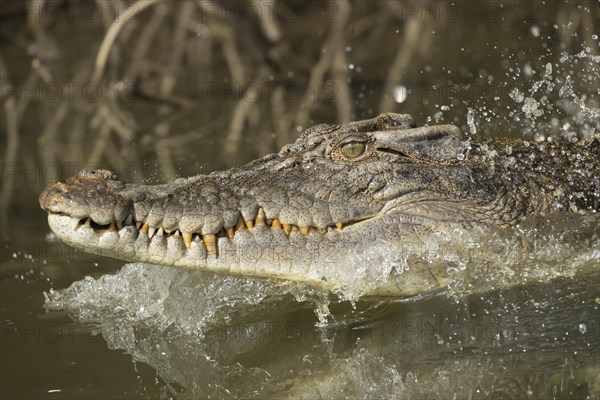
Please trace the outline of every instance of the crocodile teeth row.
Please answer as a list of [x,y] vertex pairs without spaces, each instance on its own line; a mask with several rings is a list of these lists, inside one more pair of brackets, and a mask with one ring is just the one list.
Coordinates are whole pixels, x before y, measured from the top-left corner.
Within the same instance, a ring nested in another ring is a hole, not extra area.
[[[202,240],[206,248],[208,254],[217,256],[217,236],[227,236],[230,240],[234,240],[235,232],[246,229],[251,230],[257,227],[269,227],[273,230],[281,230],[288,235],[294,232],[299,232],[305,235],[312,231],[324,234],[327,232],[327,228],[319,228],[311,226],[300,226],[282,223],[278,218],[271,219],[267,219],[263,209],[259,208],[257,215],[255,220],[245,220],[240,216],[235,226],[231,227],[223,227],[220,231],[215,234],[206,234],[183,232],[176,230],[168,232],[161,226],[159,228],[150,226],[147,221],[135,221],[132,215],[128,215],[124,221],[114,221],[107,225],[103,225],[95,224],[89,217],[85,219],[80,220],[75,230],[84,225],[90,229],[93,223],[102,229],[112,232],[117,231],[125,226],[135,225],[139,232],[145,233],[150,241],[155,235],[162,236],[169,236],[182,237],[185,246],[189,249],[194,240]],[[343,228],[343,223],[337,223],[331,226],[339,230]]]

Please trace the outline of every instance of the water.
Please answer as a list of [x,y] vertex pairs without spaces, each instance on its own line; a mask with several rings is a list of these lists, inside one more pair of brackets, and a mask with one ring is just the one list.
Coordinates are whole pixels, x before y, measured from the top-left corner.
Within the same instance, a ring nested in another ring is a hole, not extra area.
[[[124,26],[105,68],[105,80],[126,86],[129,79],[138,81],[145,98],[106,90],[100,103],[77,89],[69,99],[68,81],[85,87],[104,32],[121,4],[105,2],[98,19],[83,18],[85,7],[72,2],[58,18],[24,10],[21,1],[0,3],[4,40],[0,44],[3,99],[0,126],[2,149],[2,247],[0,274],[0,398],[266,398],[321,393],[329,397],[398,398],[600,398],[600,252],[597,216],[557,216],[529,220],[514,229],[444,233],[429,244],[437,251],[419,254],[432,262],[451,261],[454,275],[462,277],[443,294],[413,302],[360,300],[361,279],[345,293],[345,301],[299,285],[279,286],[260,281],[203,274],[122,262],[77,252],[53,239],[36,199],[46,183],[66,178],[86,166],[112,168],[124,179],[152,183],[238,165],[282,147],[309,125],[372,117],[381,111],[411,112],[419,124],[454,123],[469,135],[508,135],[536,142],[568,135],[573,141],[600,131],[599,104],[600,71],[598,2],[536,2],[434,3],[427,9],[419,2],[354,2],[339,46],[325,46],[330,33],[344,17],[343,3],[326,2],[332,9],[278,2],[277,21],[285,39],[280,46],[265,40],[258,22],[247,15],[231,22],[223,11],[208,18],[185,2],[161,9],[152,7]],[[165,17],[144,64],[131,63],[142,26]],[[230,44],[210,34],[215,24],[234,28],[235,47],[243,68],[232,68],[222,50]],[[246,83],[254,80],[261,96],[246,101],[250,109],[238,132],[231,126]],[[317,83],[311,81],[311,69],[327,51],[337,57],[336,65]],[[242,2],[226,2],[229,13],[243,15]],[[16,143],[6,123],[15,115],[18,131]],[[61,97],[52,98],[48,81],[63,89]],[[178,34],[186,38],[184,49],[173,45]],[[174,31],[175,26],[189,26],[193,35]],[[177,24],[188,15],[190,24]]]
[[[439,396],[443,394],[458,398],[521,397],[527,391],[530,398],[562,397],[598,396],[600,344],[600,307],[598,238],[600,231],[595,217],[576,218],[577,229],[566,229],[559,215],[556,220],[530,221],[513,230],[480,236],[477,242],[486,251],[471,251],[462,279],[438,296],[420,301],[339,301],[302,287],[279,286],[249,279],[190,272],[143,264],[127,264],[117,274],[81,280],[65,290],[47,292],[46,307],[51,310],[65,310],[74,320],[95,326],[110,348],[125,349],[135,360],[154,366],[173,391],[185,393],[184,397],[240,397],[297,396],[311,392],[328,398],[380,396],[394,398]],[[450,245],[445,250],[462,252],[464,248]]]

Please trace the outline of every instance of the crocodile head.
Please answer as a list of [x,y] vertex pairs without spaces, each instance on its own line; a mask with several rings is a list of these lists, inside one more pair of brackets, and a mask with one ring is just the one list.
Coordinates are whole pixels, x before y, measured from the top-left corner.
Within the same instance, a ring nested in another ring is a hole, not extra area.
[[[398,243],[417,240],[432,226],[472,223],[509,224],[525,212],[527,194],[518,189],[514,195],[506,196],[506,188],[487,166],[481,166],[469,155],[472,145],[461,138],[459,129],[450,125],[417,128],[409,115],[383,114],[373,119],[336,126],[321,125],[308,130],[293,144],[286,146],[278,153],[269,155],[238,168],[177,180],[172,183],[152,186],[123,183],[107,170],[84,171],[62,183],[51,184],[40,196],[41,207],[47,211],[50,228],[60,239],[79,249],[120,259],[248,276],[298,281],[335,290],[343,286],[358,266],[354,260],[378,241],[398,248]],[[444,278],[432,276],[431,271],[414,272],[400,279],[378,282],[369,294],[403,296],[418,294],[444,284]]]

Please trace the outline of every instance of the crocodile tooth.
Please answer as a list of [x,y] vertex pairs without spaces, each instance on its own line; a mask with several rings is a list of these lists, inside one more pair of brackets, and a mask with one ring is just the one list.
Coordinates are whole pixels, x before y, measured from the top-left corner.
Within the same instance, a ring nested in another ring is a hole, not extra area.
[[327,232],[327,228],[318,228],[318,232],[321,234],[325,234]]
[[274,229],[281,229],[282,227],[281,223],[279,219],[276,218],[272,220],[271,228]]
[[226,232],[229,239],[232,240],[233,240],[234,236],[234,228],[230,227],[231,228],[226,228]]
[[83,226],[85,222],[82,218],[81,220],[79,220],[75,228],[73,229],[76,231],[82,226]]
[[187,248],[189,249],[191,245],[192,241],[192,233],[184,233],[182,234],[184,243],[186,247]]
[[117,228],[120,230],[123,226],[123,222],[118,220],[117,219],[116,224]]
[[303,226],[299,228],[301,229],[300,230],[303,235],[307,235],[309,233],[310,229],[311,228],[307,226]]
[[164,232],[162,225],[158,230],[157,229],[156,235],[161,236],[163,236]]
[[290,234],[292,230],[292,226],[289,224],[285,224],[285,222],[283,225],[283,229],[286,234]]
[[142,224],[142,222],[138,221],[136,221],[136,228],[139,230]]
[[217,256],[217,252],[216,237],[214,234],[209,234],[207,235],[203,235],[202,237],[204,244],[205,244],[207,253],[216,257]]
[[156,232],[156,228],[149,226],[148,231],[148,235],[151,240],[152,238]]
[[91,227],[91,218],[88,217],[85,222],[85,226],[89,228]]
[[246,226],[250,231],[254,226],[254,221],[250,220],[244,220]]
[[130,214],[126,217],[125,221],[125,225],[131,225],[133,221],[133,218],[131,214]]
[[259,208],[255,222],[255,226],[265,226],[265,224],[266,216],[264,211],[263,208]]
[[114,232],[118,229],[115,226],[115,222],[113,222],[115,221],[111,222],[108,228],[108,231],[110,232]]
[[246,226],[242,217],[240,216],[235,226],[235,230],[241,230],[246,229]]
[[147,234],[149,229],[149,226],[148,222],[144,222],[142,226],[141,227],[140,229],[139,227],[140,232],[143,232]]
[[336,223],[336,226],[337,230],[342,230],[343,224],[344,223]]
[[291,230],[291,232],[298,232],[299,230],[297,226],[296,225],[292,225]]

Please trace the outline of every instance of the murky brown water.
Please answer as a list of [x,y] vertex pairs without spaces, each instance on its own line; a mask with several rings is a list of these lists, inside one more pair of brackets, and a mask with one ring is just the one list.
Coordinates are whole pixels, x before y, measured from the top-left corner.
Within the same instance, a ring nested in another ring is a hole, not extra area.
[[[410,304],[329,303],[332,317],[320,325],[315,310],[324,300],[310,296],[306,303],[263,283],[201,277],[178,271],[147,270],[148,282],[135,278],[144,267],[126,269],[117,275],[122,283],[142,282],[132,299],[115,290],[113,297],[94,300],[97,290],[116,287],[90,283],[54,305],[69,309],[69,313],[44,311],[44,291],[65,288],[89,275],[96,277],[116,272],[124,262],[80,253],[52,240],[36,198],[45,185],[92,165],[113,169],[125,180],[153,182],[235,166],[272,151],[293,140],[307,125],[371,117],[382,111],[413,113],[418,123],[453,123],[472,134],[517,136],[538,139],[574,131],[584,136],[600,131],[599,4],[595,1],[568,2],[455,2],[325,2],[319,5],[259,2],[180,2],[163,8],[156,2],[123,26],[97,83],[90,84],[101,39],[116,15],[130,13],[126,2],[6,2],[0,3],[2,190],[2,249],[0,273],[0,398],[62,398],[263,397],[313,390],[312,381],[322,382],[321,392],[333,397],[485,398],[494,395],[513,398],[598,398],[600,394],[600,291],[597,219],[561,221],[536,241],[528,260],[492,251],[489,260],[498,269],[496,279],[509,281],[509,271],[550,269],[561,272],[526,287],[500,287],[482,294],[467,290]],[[142,296],[162,279],[170,284],[158,304]],[[138,56],[134,50],[145,44],[143,37],[150,37],[148,51]],[[496,246],[513,243],[505,238],[495,238]],[[587,225],[586,238],[572,233]],[[189,303],[188,293],[201,296]],[[324,66],[322,77],[314,66]]]

